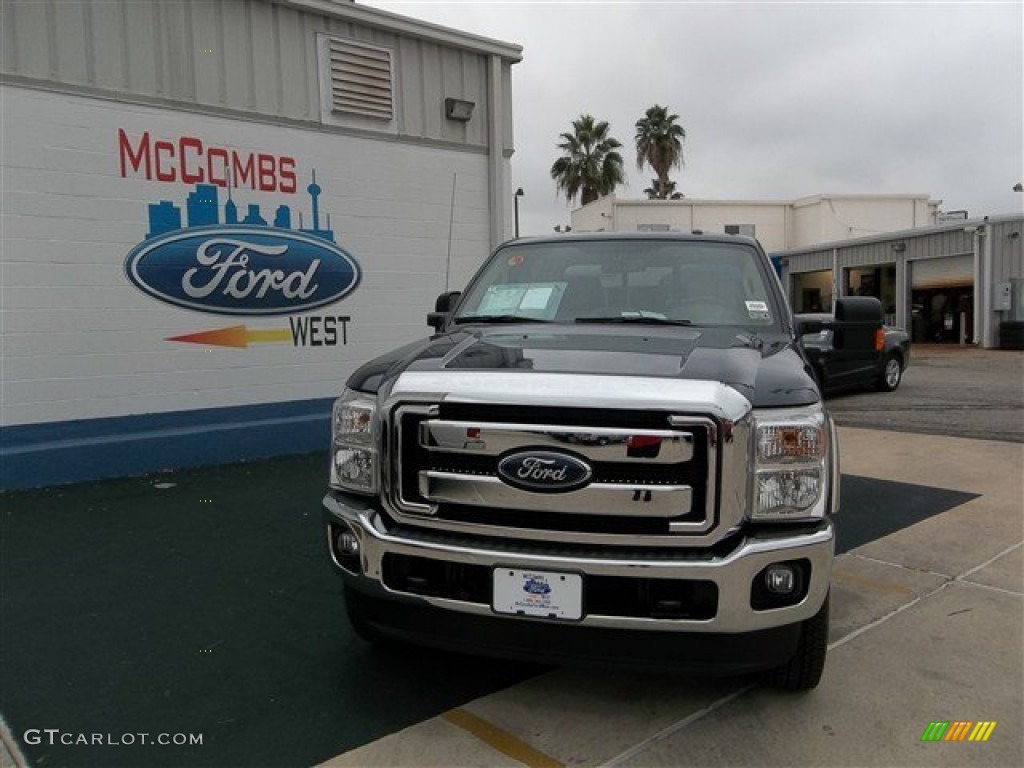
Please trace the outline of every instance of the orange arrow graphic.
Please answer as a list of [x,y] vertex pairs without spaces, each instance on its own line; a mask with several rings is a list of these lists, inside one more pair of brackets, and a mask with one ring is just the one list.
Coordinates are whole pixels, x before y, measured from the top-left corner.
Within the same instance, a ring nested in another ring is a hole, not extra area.
[[205,331],[168,338],[165,340],[204,345],[240,348],[246,348],[253,343],[273,343],[288,342],[292,340],[291,332],[287,329],[248,329],[244,324],[230,327]]

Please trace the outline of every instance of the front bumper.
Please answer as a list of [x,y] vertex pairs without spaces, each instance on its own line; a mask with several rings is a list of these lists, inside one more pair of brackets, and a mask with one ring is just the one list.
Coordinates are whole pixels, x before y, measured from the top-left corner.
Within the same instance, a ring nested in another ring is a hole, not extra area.
[[[389,530],[373,499],[332,492],[323,499],[323,512],[328,549],[333,565],[346,581],[347,587],[377,602],[389,602],[480,618],[506,628],[513,624],[548,625],[560,631],[584,628],[660,633],[697,633],[740,634],[794,626],[816,614],[827,598],[834,547],[834,528],[827,519],[815,527],[792,530],[773,529],[737,537],[727,550],[685,550],[678,553],[637,551],[626,553],[613,549],[568,550],[531,543],[465,539],[397,528]],[[488,569],[498,567],[581,573],[585,584],[590,577],[713,582],[717,590],[717,603],[712,616],[698,619],[606,615],[587,611],[581,620],[570,623],[495,614],[488,600],[469,600],[410,593],[389,588],[385,581],[385,557],[390,555],[425,559]],[[770,564],[799,560],[807,565],[802,597],[792,605],[755,610],[752,606],[752,585],[758,575]],[[347,529],[358,539],[359,553],[355,561],[342,561],[332,543],[337,533]]]

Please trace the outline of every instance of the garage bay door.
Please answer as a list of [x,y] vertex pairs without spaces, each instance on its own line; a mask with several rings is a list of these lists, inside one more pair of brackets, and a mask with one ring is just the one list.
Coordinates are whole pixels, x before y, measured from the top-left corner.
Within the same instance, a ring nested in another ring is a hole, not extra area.
[[912,288],[916,290],[945,288],[950,287],[965,287],[973,285],[973,256],[969,254],[955,256],[911,261],[911,270]]

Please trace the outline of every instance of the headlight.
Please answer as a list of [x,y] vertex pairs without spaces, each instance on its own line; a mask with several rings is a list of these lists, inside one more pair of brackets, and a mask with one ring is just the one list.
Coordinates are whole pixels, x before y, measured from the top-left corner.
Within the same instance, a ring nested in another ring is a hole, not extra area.
[[827,504],[827,487],[829,480],[829,433],[824,412],[820,405],[800,409],[763,411],[756,416],[755,468],[751,504],[751,519],[758,521],[777,521],[784,522],[820,518],[824,516]]
[[378,456],[375,425],[376,405],[373,396],[349,390],[334,403],[332,417],[332,434],[330,480],[330,487],[374,495],[378,489]]

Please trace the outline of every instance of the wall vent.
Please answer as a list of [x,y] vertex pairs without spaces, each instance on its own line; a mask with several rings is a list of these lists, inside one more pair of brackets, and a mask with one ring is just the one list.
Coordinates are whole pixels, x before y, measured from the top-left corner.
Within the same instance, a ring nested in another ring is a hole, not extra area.
[[350,40],[331,38],[329,42],[329,60],[331,84],[331,111],[350,114],[388,121],[394,118],[393,99],[392,52],[388,49]]

